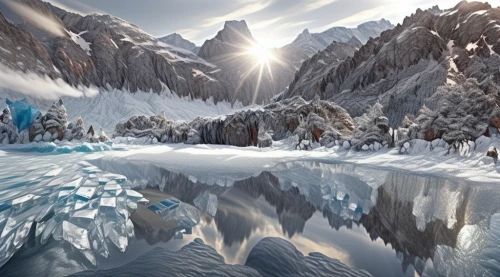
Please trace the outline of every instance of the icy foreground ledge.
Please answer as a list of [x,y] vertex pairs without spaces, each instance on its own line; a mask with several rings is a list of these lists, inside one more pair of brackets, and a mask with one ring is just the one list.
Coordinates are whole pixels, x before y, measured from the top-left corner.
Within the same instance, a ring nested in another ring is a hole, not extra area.
[[206,244],[200,239],[196,239],[175,253],[161,248],[157,248],[143,255],[136,260],[124,266],[110,270],[94,271],[88,271],[76,274],[71,276],[140,276],[154,268],[155,275],[162,276],[180,276],[184,275],[195,276],[349,276],[353,277],[364,276],[371,276],[367,271],[351,269],[339,261],[328,257],[320,253],[311,253],[306,257],[294,247],[291,243],[279,238],[264,238],[253,248],[248,257],[245,265],[236,265],[226,264],[224,258],[214,249]]
[[[96,255],[108,257],[110,247],[116,247],[122,252],[126,251],[129,238],[134,236],[133,224],[128,215],[137,208],[137,202],[146,202],[140,193],[125,188],[130,186],[125,176],[114,174],[107,174],[83,160],[77,164],[71,164],[60,167],[56,165],[42,165],[24,169],[25,181],[20,183],[15,181],[16,175],[2,184],[7,187],[0,199],[0,266],[4,265],[23,245],[31,237],[30,233],[35,229],[35,242],[40,245],[46,244],[51,238],[57,241],[64,241],[71,244],[73,248],[81,253],[93,264],[97,264]],[[29,194],[18,188],[24,186],[29,187]]]

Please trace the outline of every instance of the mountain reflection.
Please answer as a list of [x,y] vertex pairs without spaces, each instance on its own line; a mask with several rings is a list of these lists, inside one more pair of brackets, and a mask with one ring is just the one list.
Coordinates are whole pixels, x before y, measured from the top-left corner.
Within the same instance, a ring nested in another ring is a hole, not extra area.
[[[209,226],[213,223],[225,247],[231,248],[234,244],[242,245],[256,234],[267,236],[263,231],[267,225],[278,222],[283,235],[291,239],[296,235],[304,233],[306,224],[316,212],[320,213],[331,228],[339,231],[344,227],[349,230],[362,227],[373,242],[379,239],[393,248],[401,265],[402,272],[406,272],[411,265],[421,276],[426,269],[426,260],[436,260],[436,249],[446,247],[452,249],[457,248],[457,238],[464,225],[473,225],[488,219],[500,206],[500,199],[491,196],[492,191],[487,186],[463,183],[456,181],[405,174],[400,172],[374,171],[350,165],[332,165],[305,162],[284,164],[268,172],[263,172],[256,176],[235,182],[232,187],[224,187],[196,182],[181,174],[159,169],[157,180],[162,182],[149,184],[146,193],[151,200],[156,193],[158,201],[169,196],[174,196],[184,202],[192,204],[197,195],[207,191],[218,196],[217,213],[213,219],[205,214],[204,219]],[[174,236],[175,224],[158,221],[154,214],[140,209],[132,216],[138,239],[143,238],[150,244],[169,241]],[[454,260],[456,253],[448,253],[446,259]],[[442,270],[431,264],[426,270]],[[469,238],[474,241],[482,238]],[[328,237],[328,232],[321,235]]]

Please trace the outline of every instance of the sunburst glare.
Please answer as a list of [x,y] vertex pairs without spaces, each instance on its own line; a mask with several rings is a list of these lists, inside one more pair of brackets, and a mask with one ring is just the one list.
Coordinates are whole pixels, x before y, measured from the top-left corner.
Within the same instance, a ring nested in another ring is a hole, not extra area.
[[261,64],[265,64],[266,63],[271,59],[272,59],[272,55],[270,51],[262,46],[257,44],[254,45],[254,46],[249,49],[248,53],[253,56],[254,59]]

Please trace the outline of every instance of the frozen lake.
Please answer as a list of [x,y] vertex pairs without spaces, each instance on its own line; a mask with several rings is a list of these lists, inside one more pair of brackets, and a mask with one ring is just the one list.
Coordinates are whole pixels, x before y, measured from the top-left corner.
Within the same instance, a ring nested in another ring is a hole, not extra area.
[[[43,148],[3,149],[0,158],[0,256],[2,264],[0,276],[60,276],[79,273],[86,276],[94,275],[97,269],[102,276],[130,274],[155,270],[160,276],[191,271],[198,260],[204,264],[198,269],[208,275],[225,275],[224,270],[235,270],[234,265],[246,275],[257,274],[281,276],[288,268],[287,261],[296,265],[299,273],[315,267],[314,274],[329,276],[342,267],[332,259],[336,259],[355,271],[346,276],[495,276],[500,275],[500,251],[497,246],[500,239],[500,191],[497,183],[481,183],[400,171],[383,170],[367,166],[295,156],[260,159],[231,148],[220,150],[220,156],[189,156],[190,148],[181,148],[162,154],[153,148],[139,147],[128,149],[112,145],[86,146],[104,152],[88,153],[89,148],[68,146],[61,151],[59,146],[41,153]],[[257,244],[263,239],[272,237],[286,240],[307,257],[304,261],[279,249]],[[151,208],[166,199],[178,199],[179,207],[163,212]],[[269,267],[262,261],[274,259],[276,268]],[[318,263],[318,255],[310,252],[318,252],[326,256]],[[193,246],[196,237],[203,241]]]

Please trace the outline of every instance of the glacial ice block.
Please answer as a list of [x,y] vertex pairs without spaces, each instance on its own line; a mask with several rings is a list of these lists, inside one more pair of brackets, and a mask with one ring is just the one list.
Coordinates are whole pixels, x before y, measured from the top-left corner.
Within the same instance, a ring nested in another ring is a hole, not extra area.
[[19,131],[20,132],[29,128],[32,123],[40,111],[27,103],[26,98],[18,101],[12,101],[6,98],[6,102],[11,112],[13,122]]
[[88,236],[88,231],[73,224],[67,221],[64,221],[62,225],[63,227],[63,238],[70,243],[76,248],[82,250],[86,249],[90,249],[90,244]]
[[216,215],[217,210],[218,200],[217,196],[207,191],[206,191],[194,198],[194,205],[201,210],[206,212],[213,217]]
[[[0,267],[4,264],[28,241],[29,235],[33,230],[37,244],[43,245],[52,239],[62,242],[66,241],[93,264],[97,264],[97,254],[107,258],[109,254],[109,247],[116,247],[121,251],[126,251],[129,238],[134,237],[134,225],[128,216],[136,209],[139,202],[149,202],[141,194],[133,191],[127,191],[121,188],[130,185],[124,176],[104,173],[98,168],[91,165],[87,162],[59,164],[57,172],[47,173],[55,169],[54,165],[37,164],[28,169],[30,189],[16,191],[16,193],[0,203]],[[100,186],[99,179],[122,179],[121,186],[115,181],[108,181]]]

